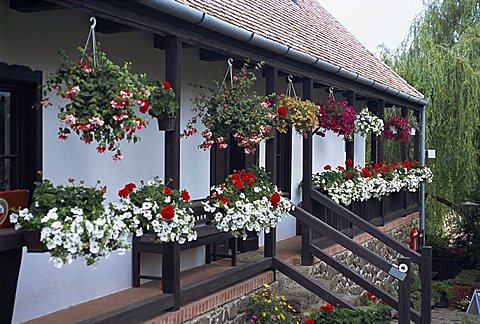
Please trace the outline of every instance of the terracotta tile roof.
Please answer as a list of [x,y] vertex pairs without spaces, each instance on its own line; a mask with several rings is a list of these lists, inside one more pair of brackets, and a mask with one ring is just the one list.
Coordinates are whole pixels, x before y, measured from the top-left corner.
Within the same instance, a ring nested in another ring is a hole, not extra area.
[[176,0],[181,3],[202,11],[212,16],[290,47],[294,49],[356,73],[418,98],[423,98],[423,95],[414,88],[371,53],[344,27],[315,0],[296,0],[297,4],[291,0]]

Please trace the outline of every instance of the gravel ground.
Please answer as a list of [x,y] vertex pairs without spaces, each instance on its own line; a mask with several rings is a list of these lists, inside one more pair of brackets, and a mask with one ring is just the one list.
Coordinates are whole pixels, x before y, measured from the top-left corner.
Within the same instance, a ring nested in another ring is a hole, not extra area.
[[480,323],[480,316],[467,314],[465,312],[461,312],[455,309],[449,308],[448,309],[442,308],[436,308],[432,310],[432,324],[445,324],[454,323],[471,324],[475,324]]

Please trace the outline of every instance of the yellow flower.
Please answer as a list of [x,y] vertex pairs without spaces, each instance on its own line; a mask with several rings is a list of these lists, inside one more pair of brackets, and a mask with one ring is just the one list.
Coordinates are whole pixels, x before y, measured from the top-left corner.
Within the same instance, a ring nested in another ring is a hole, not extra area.
[[269,288],[269,286],[266,282],[264,285],[263,283],[263,287],[268,288]]
[[262,317],[266,317],[266,312],[262,312]]
[[278,311],[278,307],[276,305],[274,308],[275,311]]

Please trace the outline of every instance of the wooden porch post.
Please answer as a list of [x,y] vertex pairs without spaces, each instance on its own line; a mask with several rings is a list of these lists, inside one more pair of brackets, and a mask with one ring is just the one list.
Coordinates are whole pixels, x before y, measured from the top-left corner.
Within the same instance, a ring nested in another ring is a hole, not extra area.
[[[376,163],[377,161],[377,138],[378,138],[375,134],[371,133],[370,135],[371,139],[370,148],[370,162],[372,163]],[[369,109],[374,115],[378,116],[378,112],[377,107],[378,107],[378,103],[377,101],[373,101],[367,104]]]
[[421,277],[421,324],[426,324],[431,322],[431,298],[432,276],[432,246],[422,246],[420,251],[421,255],[420,275]]
[[[401,142],[401,160],[403,161],[408,159],[408,142],[402,141]],[[404,107],[402,107],[401,110],[401,116],[404,118],[408,116],[408,108]]]
[[[312,169],[313,143],[312,132],[310,131],[307,137],[303,139],[303,163],[302,208],[311,213],[312,211],[311,193],[312,181]],[[301,265],[312,265],[313,261],[312,255],[310,252],[310,247],[312,236],[312,231],[310,227],[303,223],[301,227],[302,237],[302,244]],[[304,78],[303,83],[303,99],[307,100],[312,100],[313,82],[311,78]]]
[[[378,142],[377,155],[377,162],[382,162],[384,159],[384,135],[383,135],[379,138]],[[377,116],[382,119],[384,119],[385,115],[385,101],[381,99],[379,99],[377,105]]]
[[[420,130],[417,129],[414,138],[414,159],[418,161],[420,160]],[[414,113],[415,119],[416,117],[417,122],[420,122],[420,112],[419,110],[415,110]]]
[[2,229],[0,233],[0,259],[1,263],[0,276],[0,299],[2,302],[2,307],[0,307],[0,323],[11,323],[14,309],[15,299],[19,274],[21,263],[22,255],[23,237],[21,232],[14,231],[13,229]]
[[[352,135],[352,140],[350,141],[346,139],[345,138],[345,142],[346,160],[350,159],[354,162],[354,135]],[[346,96],[347,94],[347,101],[349,105],[355,108],[355,93],[352,91],[347,91]]]
[[[270,173],[272,182],[277,185],[277,140],[275,136],[274,138],[267,140],[266,145],[266,157],[265,155],[266,170]],[[274,257],[276,254],[276,228],[271,228],[270,232],[265,234],[265,238],[264,257]],[[268,66],[266,69],[266,96],[272,93],[276,93],[276,87],[278,75],[278,71],[277,68]],[[275,104],[277,98],[272,98],[272,104]]]
[[[163,293],[169,293],[174,295],[174,309],[180,308],[180,249],[177,242],[164,243],[164,253],[162,259],[162,289]],[[165,180],[171,179],[169,186],[176,189],[180,188],[180,109],[178,109],[176,116],[175,129],[165,133]],[[166,59],[165,78],[171,83],[176,95],[176,99],[180,105],[181,91],[181,72],[182,50],[182,41],[176,36],[167,37],[166,44]]]

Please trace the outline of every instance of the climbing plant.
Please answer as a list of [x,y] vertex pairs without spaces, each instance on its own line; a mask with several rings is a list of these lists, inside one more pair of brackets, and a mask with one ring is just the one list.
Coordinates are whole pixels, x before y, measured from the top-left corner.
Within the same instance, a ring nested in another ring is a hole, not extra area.
[[466,199],[478,186],[480,175],[479,169],[480,145],[479,127],[480,119],[480,1],[470,0],[433,0],[426,5],[424,11],[413,22],[408,36],[399,49],[392,51],[382,48],[382,59],[412,85],[431,100],[427,108],[426,126],[427,147],[437,149],[437,159],[429,162],[435,175],[433,183],[428,187],[429,198],[427,204],[427,230],[439,231],[445,214],[452,211],[442,206],[434,197],[440,196],[456,203]]

